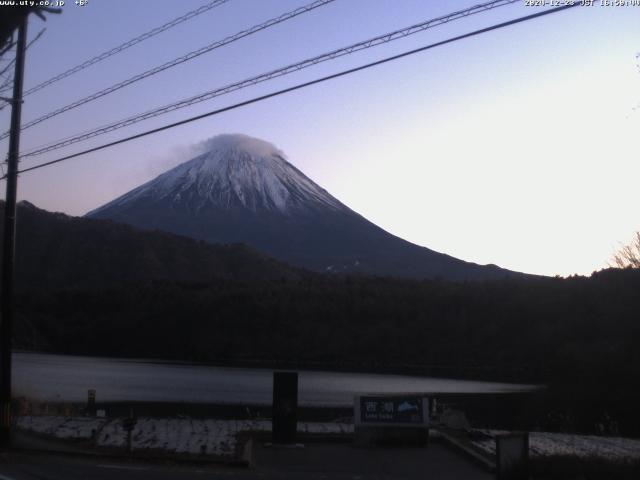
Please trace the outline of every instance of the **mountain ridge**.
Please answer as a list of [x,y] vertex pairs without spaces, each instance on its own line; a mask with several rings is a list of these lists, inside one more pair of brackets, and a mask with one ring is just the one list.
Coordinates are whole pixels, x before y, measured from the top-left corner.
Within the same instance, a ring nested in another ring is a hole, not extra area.
[[[213,245],[186,237],[159,231],[143,231],[132,226],[107,220],[90,219],[45,211],[28,202],[23,201],[18,203],[16,251],[16,284],[18,289],[41,288],[101,289],[165,281],[191,283],[205,283],[222,279],[245,281],[278,281],[282,279],[295,280],[310,274],[272,259],[244,245]],[[5,202],[0,199],[0,215],[4,213]]]
[[322,272],[345,272],[419,278],[440,278],[452,280],[477,280],[525,275],[492,265],[479,265],[416,245],[385,231],[342,203],[288,162],[285,155],[270,143],[240,134],[227,134],[214,137],[205,143],[205,152],[87,214],[89,218],[111,219],[145,229],[166,231],[213,243],[245,243],[270,256],[295,266]]

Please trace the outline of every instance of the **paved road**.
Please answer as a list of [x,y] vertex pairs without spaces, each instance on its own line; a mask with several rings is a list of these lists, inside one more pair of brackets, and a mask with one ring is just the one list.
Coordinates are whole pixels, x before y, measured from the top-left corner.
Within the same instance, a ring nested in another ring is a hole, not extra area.
[[87,480],[162,480],[247,479],[322,480],[327,479],[350,480],[414,479],[463,480],[491,480],[493,476],[442,445],[432,444],[428,448],[364,449],[356,449],[346,444],[311,444],[302,449],[270,449],[258,445],[254,450],[255,468],[176,464],[168,462],[164,464],[63,455],[16,452],[5,453],[0,458],[0,480]]
[[440,443],[432,443],[427,447],[404,447],[367,449],[355,448],[348,444],[307,444],[306,448],[297,450],[267,449],[258,444],[254,449],[254,461],[259,472],[286,472],[285,478],[305,478],[312,474],[317,478],[384,479],[459,480],[486,480],[495,479],[494,475],[490,474],[474,463]]
[[208,467],[136,462],[120,461],[104,458],[73,457],[65,455],[12,453],[4,454],[0,464],[0,480],[108,480],[112,479],[125,480],[203,480],[209,478],[217,479],[234,478],[245,479],[255,478],[249,470],[223,468],[212,469]]

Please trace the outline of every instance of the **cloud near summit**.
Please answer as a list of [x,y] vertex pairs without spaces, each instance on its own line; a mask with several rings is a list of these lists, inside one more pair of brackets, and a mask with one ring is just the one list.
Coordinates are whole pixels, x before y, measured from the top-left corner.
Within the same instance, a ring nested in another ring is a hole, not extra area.
[[271,143],[245,134],[237,133],[231,134],[219,134],[197,143],[192,146],[194,156],[215,150],[222,150],[233,149],[243,151],[255,157],[264,157],[274,155],[278,155],[286,159],[286,156],[284,152]]

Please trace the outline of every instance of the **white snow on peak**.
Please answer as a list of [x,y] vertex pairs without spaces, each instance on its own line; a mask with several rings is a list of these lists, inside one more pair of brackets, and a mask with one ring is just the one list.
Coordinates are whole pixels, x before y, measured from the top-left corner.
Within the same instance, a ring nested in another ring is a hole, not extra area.
[[268,210],[286,213],[299,208],[326,207],[339,210],[347,208],[288,162],[283,152],[271,143],[242,134],[223,134],[202,142],[198,147],[204,153],[162,174],[155,179],[133,190],[91,213],[112,207],[124,205],[136,199],[147,198],[154,200],[168,199],[173,203],[185,203],[198,210],[209,205],[225,208],[242,207],[253,211]]

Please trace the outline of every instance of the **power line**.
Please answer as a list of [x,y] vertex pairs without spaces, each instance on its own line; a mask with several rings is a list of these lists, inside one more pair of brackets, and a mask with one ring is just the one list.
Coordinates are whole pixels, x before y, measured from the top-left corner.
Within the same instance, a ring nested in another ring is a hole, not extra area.
[[250,86],[295,72],[315,65],[333,59],[412,35],[430,28],[485,11],[514,3],[520,0],[495,0],[458,11],[376,37],[283,67],[216,89],[118,121],[69,138],[58,141],[45,147],[33,150],[23,155],[22,158],[39,155],[51,151],[110,132],[161,115],[230,93]]
[[1,47],[0,52],[0,57],[1,57],[10,50],[16,45],[16,44],[15,40],[14,42],[11,36],[7,40],[6,44]]
[[25,91],[23,95],[23,98],[52,84],[59,81],[110,57],[167,30],[226,3],[231,0],[213,0],[207,4],[189,12],[130,40],[122,44],[100,54],[47,80]]
[[[62,162],[80,156],[156,133],[245,106],[307,87],[344,76],[390,62],[441,46],[474,36],[562,11],[571,8],[579,6],[578,2],[521,17],[434,43],[366,64],[313,80],[257,97],[225,107],[150,130],[66,156],[21,170],[17,173],[24,173]],[[6,179],[5,174],[0,180]]]
[[[196,58],[204,54],[281,23],[325,5],[336,0],[316,0],[305,6],[293,10],[247,29],[176,58],[170,61],[129,78],[74,102],[52,111],[23,125],[22,128],[24,130],[70,110],[115,92],[127,86],[171,68]],[[8,136],[8,132],[4,132],[0,137],[0,141]]]
[[[10,70],[15,62],[15,58],[12,58],[12,59],[8,61],[6,65],[0,71],[0,76],[2,76]],[[4,88],[0,88],[0,92],[5,91],[3,90],[8,90],[11,88],[6,87]],[[13,79],[9,80],[12,81],[12,80]]]
[[[28,50],[34,43],[40,39],[45,32],[47,28],[43,28],[26,46],[26,50]],[[12,67],[16,60],[14,56],[8,63],[0,72],[0,75],[2,75]]]
[[[28,51],[31,46],[42,37],[46,30],[46,28],[43,28],[26,46],[25,50]],[[11,89],[13,85],[13,78],[11,77],[5,82],[0,87],[0,93]],[[0,72],[0,76],[2,76],[12,67],[16,60],[15,56],[8,63]],[[3,104],[5,105],[0,105],[0,110],[4,109],[7,104]]]
[[[2,76],[11,69],[15,61],[15,56],[9,60],[5,60],[4,55],[12,49],[16,42],[10,41],[5,47],[0,50],[0,61],[7,61],[7,63],[0,72],[0,76]],[[0,93],[12,89],[13,75],[4,80],[0,86]],[[0,109],[5,107],[3,105]]]

